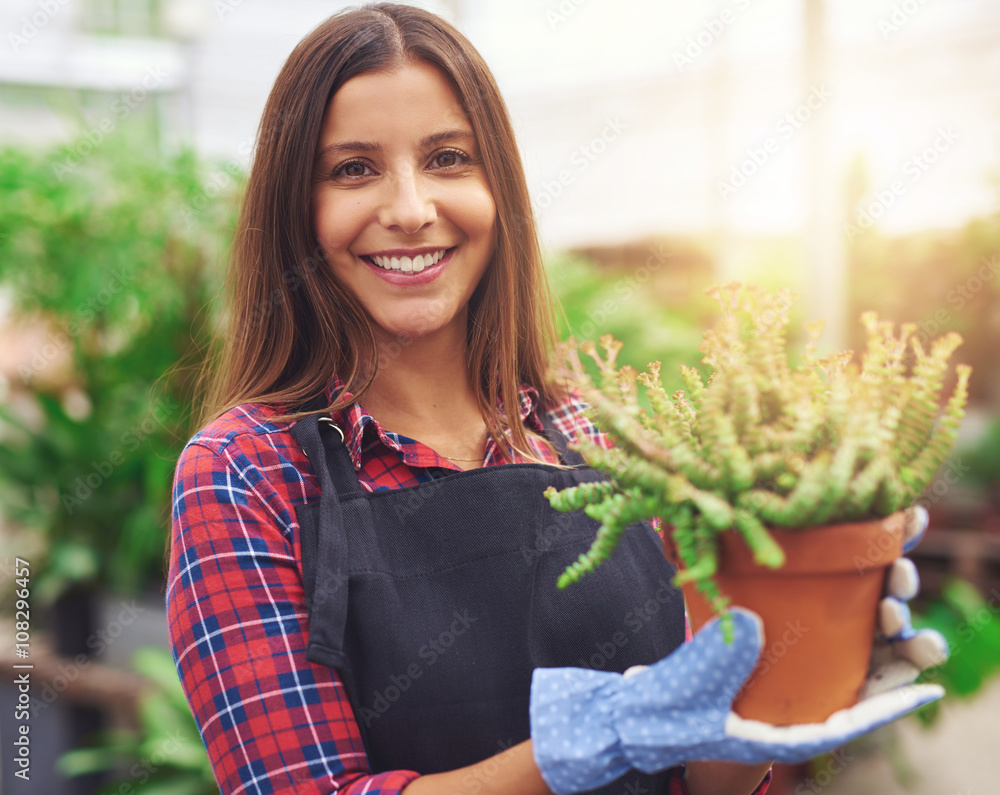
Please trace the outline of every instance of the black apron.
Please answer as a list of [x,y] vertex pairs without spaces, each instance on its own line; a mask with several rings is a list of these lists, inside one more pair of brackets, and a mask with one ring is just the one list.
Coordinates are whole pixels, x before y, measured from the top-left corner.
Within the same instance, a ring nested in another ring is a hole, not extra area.
[[[568,514],[552,509],[542,491],[601,479],[546,421],[546,433],[571,471],[531,463],[490,466],[451,474],[410,488],[368,492],[362,488],[338,429],[312,415],[296,423],[291,433],[309,458],[321,490],[321,501],[298,507],[303,576],[309,619],[308,660],[337,669],[349,696],[373,773],[406,768],[427,775],[480,762],[530,737],[529,698],[532,670],[539,667],[581,667],[620,672],[635,664],[649,664],[670,653],[684,641],[683,598],[670,583],[675,571],[663,555],[659,535],[646,523],[628,528],[611,559],[563,591],[555,588],[559,573],[590,546],[599,525],[580,511]],[[666,791],[663,775],[647,776],[633,770],[598,792],[653,794]]]

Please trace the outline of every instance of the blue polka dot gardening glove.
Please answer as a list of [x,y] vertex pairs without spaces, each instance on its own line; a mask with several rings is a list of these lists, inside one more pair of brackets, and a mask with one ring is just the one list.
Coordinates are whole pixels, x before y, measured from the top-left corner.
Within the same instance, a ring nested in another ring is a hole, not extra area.
[[[867,683],[857,705],[833,714],[825,723],[779,727],[738,717],[731,708],[733,698],[754,667],[764,643],[761,620],[751,611],[733,607],[733,641],[725,644],[719,620],[711,621],[690,641],[650,667],[639,666],[621,674],[577,668],[543,668],[534,670],[530,698],[531,733],[536,764],[550,789],[558,795],[588,791],[611,782],[633,767],[650,774],[691,760],[726,760],[746,763],[801,762],[828,751],[944,696],[938,684],[911,684],[922,669],[944,662],[948,648],[938,632],[912,630],[905,602],[916,594],[919,586],[912,562],[902,559],[893,566],[887,579],[887,595],[879,607],[879,630]],[[908,511],[906,551],[913,548],[926,527],[926,512],[919,508]]]

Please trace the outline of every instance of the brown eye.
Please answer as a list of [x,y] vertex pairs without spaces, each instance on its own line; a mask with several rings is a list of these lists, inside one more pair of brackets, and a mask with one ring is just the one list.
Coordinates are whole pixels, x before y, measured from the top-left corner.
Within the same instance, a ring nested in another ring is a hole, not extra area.
[[370,170],[368,166],[364,161],[355,160],[349,161],[338,166],[333,170],[331,176],[335,178],[345,177],[351,179],[361,178],[370,175]]
[[465,164],[470,162],[470,158],[463,153],[457,150],[452,150],[448,149],[437,153],[432,163],[438,168],[448,169]]

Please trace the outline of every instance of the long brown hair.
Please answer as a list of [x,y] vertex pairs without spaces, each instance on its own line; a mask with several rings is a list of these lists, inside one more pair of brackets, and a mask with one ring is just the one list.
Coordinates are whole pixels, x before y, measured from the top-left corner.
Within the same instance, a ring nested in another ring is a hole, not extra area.
[[[314,162],[325,108],[339,88],[352,77],[421,61],[437,67],[450,81],[476,135],[486,176],[496,207],[496,245],[493,257],[469,304],[467,366],[487,428],[507,461],[511,458],[497,401],[503,404],[514,449],[529,450],[519,411],[518,384],[537,388],[544,405],[559,399],[562,389],[545,378],[550,348],[556,337],[552,301],[542,263],[524,173],[506,107],[487,65],[466,38],[447,22],[421,8],[381,3],[341,12],[322,23],[299,43],[283,66],[266,103],[239,220],[229,273],[229,318],[222,351],[207,366],[210,385],[201,418],[202,425],[241,403],[267,403],[293,409],[323,393],[336,372],[355,401],[362,396],[374,377],[378,353],[369,315],[326,264],[311,227],[310,201]],[[336,395],[329,412],[351,403]]]

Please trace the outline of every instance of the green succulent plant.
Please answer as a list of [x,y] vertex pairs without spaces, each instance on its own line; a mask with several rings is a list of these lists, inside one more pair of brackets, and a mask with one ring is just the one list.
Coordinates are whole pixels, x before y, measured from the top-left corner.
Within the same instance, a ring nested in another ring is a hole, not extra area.
[[[615,363],[623,344],[607,335],[599,343],[567,343],[561,375],[576,384],[589,405],[592,420],[615,442],[611,450],[589,442],[576,445],[589,464],[609,477],[607,481],[545,492],[552,506],[561,511],[583,510],[601,524],[591,548],[567,568],[556,584],[562,589],[608,559],[628,525],[657,516],[672,535],[684,567],[675,584],[694,582],[716,611],[724,614],[728,602],[712,580],[718,564],[716,534],[739,531],[760,565],[777,569],[785,557],[767,527],[799,528],[885,517],[913,503],[951,452],[967,400],[970,367],[957,365],[957,382],[943,413],[938,409],[951,355],[963,340],[954,331],[933,341],[928,351],[914,334],[916,325],[880,321],[873,311],[861,315],[868,342],[858,364],[851,351],[817,356],[822,323],[806,324],[809,342],[798,366],[789,363],[786,328],[793,295],[786,289],[772,294],[756,286],[729,283],[706,291],[718,301],[723,314],[699,346],[711,373],[706,381],[695,367],[680,367],[686,388],[668,395],[661,383],[659,362],[650,363],[644,373]],[[594,358],[600,373],[596,383],[584,370],[579,352]],[[643,387],[650,409],[640,406],[639,387]]]

